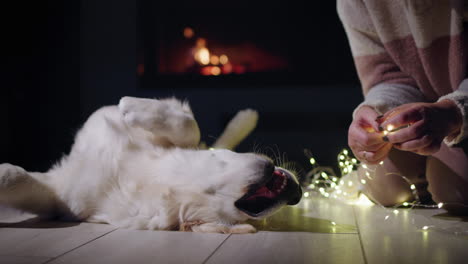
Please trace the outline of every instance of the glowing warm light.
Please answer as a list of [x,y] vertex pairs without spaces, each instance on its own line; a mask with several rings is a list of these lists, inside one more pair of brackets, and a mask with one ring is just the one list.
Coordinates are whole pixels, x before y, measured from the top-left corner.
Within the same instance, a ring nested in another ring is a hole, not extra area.
[[321,175],[323,178],[328,179],[328,175],[324,172],[322,172]]
[[210,58],[210,63],[214,65],[218,65],[220,61],[219,57],[215,55],[212,55]]
[[362,166],[365,170],[366,169],[368,168],[366,164],[362,164]]
[[416,188],[414,184],[411,184],[410,188],[411,190],[415,190]]
[[348,185],[350,188],[353,184],[353,182],[352,181],[348,181]]
[[336,225],[336,222],[332,221],[331,222],[332,225]]
[[315,185],[314,184],[310,184],[308,187],[311,189],[315,189]]
[[340,160],[344,160],[345,158],[345,156],[344,155],[340,155],[339,158]]
[[393,212],[393,213],[397,215],[399,212],[399,211],[395,209]]
[[205,47],[201,47],[203,48],[198,49],[195,54],[195,56],[194,54],[195,60],[204,65],[206,65],[210,63],[210,55],[209,50]]
[[310,163],[310,164],[314,165],[316,162],[316,161],[312,156],[309,161]]
[[345,166],[344,165],[344,164],[341,160],[339,163],[340,168],[341,167]]
[[322,194],[323,193],[325,189],[322,187],[320,187],[319,190]]
[[403,205],[404,206],[408,206],[410,204],[408,202],[404,202]]
[[370,173],[366,171],[365,175],[368,177],[370,176]]
[[220,68],[215,66],[216,67],[212,67],[211,70],[211,74],[216,76],[221,74],[221,70]]
[[209,150],[214,150],[214,148],[210,147]]
[[308,196],[309,198],[309,192],[304,192],[303,196],[307,198]]
[[424,230],[428,230],[430,228],[427,226],[423,226],[422,229]]
[[366,184],[366,180],[365,179],[361,179],[361,183],[364,184]]
[[442,208],[444,204],[441,202],[442,203],[438,203],[437,207],[438,205],[438,208]]
[[228,74],[232,73],[233,69],[232,65],[229,63],[225,64],[224,64],[222,68],[224,74]]
[[366,195],[361,193],[358,198],[354,203],[354,204],[358,205],[369,206],[373,205],[373,203]]
[[329,194],[328,193],[324,193],[323,195],[328,198],[329,196]]
[[352,159],[352,163],[356,164],[357,163],[357,159],[353,158]]
[[349,150],[345,149],[342,151],[344,155],[348,155],[348,151]]
[[384,163],[384,161],[379,162],[380,165],[383,165]]
[[227,56],[223,54],[223,56],[222,54],[219,58],[219,62],[224,65],[225,63],[226,65],[229,61],[228,57]]
[[389,217],[389,215],[386,215],[384,219],[385,220],[387,220]]
[[387,126],[386,130],[389,132],[390,132],[394,129],[394,125],[391,125],[391,124]]
[[333,177],[335,178],[332,178],[332,181],[335,182],[337,181],[337,178]]
[[188,27],[185,27],[183,31],[183,34],[185,38],[189,38],[188,39],[193,37],[194,36],[194,32],[192,28]]
[[386,136],[389,132],[390,131],[385,131],[387,130],[383,131],[383,134]]

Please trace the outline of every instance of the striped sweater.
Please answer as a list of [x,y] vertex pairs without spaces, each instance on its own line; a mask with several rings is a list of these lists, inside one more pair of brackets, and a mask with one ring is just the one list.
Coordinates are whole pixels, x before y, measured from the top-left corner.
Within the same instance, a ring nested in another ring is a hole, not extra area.
[[468,135],[468,78],[467,74],[468,54],[468,30],[463,31],[464,21],[468,20],[468,1],[458,0],[337,0],[337,6],[338,12],[349,40],[355,64],[365,97],[364,101],[358,108],[363,105],[368,105],[373,107],[381,114],[397,106],[412,102],[434,102],[445,99],[453,100],[460,109],[463,116],[463,126],[459,135],[455,138],[445,141],[450,146],[460,142]]

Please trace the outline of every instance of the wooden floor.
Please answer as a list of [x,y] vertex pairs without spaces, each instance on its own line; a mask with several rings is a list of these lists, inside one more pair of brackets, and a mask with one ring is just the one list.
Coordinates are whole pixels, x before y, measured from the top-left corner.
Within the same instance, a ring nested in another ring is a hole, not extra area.
[[377,263],[468,263],[468,219],[447,216],[443,210],[413,209],[399,209],[397,214],[388,209],[384,209],[377,206],[349,205],[334,200],[315,197],[304,198],[298,206],[285,208],[271,218],[257,222],[252,222],[260,231],[254,234],[240,235],[208,234],[168,231],[143,231],[116,229],[108,225],[84,223],[42,222],[31,216],[0,207],[0,263],[139,263]]

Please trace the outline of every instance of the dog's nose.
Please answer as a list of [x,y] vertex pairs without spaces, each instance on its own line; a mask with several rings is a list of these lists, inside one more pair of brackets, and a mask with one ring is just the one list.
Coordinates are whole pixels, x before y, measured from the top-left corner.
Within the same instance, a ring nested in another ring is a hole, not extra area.
[[265,160],[264,171],[264,175],[267,176],[267,177],[272,175],[275,169],[275,166],[271,160]]
[[295,205],[300,202],[300,201],[302,197],[302,188],[298,185],[293,187],[295,187],[295,189],[292,193],[290,200],[286,203],[289,205]]

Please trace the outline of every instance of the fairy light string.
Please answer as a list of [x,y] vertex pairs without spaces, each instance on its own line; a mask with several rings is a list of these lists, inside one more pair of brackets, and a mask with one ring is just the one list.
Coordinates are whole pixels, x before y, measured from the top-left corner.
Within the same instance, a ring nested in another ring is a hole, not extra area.
[[[340,172],[337,175],[331,167],[320,166],[317,160],[312,154],[310,150],[304,150],[309,161],[311,168],[305,177],[305,185],[304,197],[308,197],[313,194],[317,194],[327,198],[337,199],[349,203],[356,205],[370,205],[374,204],[381,207],[388,212],[383,219],[385,221],[399,216],[401,209],[410,210],[414,208],[419,208],[440,209],[449,203],[427,204],[423,204],[420,199],[416,185],[403,175],[392,173],[385,173],[385,175],[399,176],[407,182],[413,196],[413,200],[400,203],[390,207],[386,207],[378,203],[372,202],[362,191],[366,185],[376,177],[376,169],[384,165],[383,161],[376,165],[369,165],[359,162],[351,153],[348,149],[344,149],[337,154],[337,164]],[[429,217],[425,216],[430,223],[418,228],[423,232],[433,229],[446,232],[457,235],[468,235],[468,231],[466,226],[460,228],[446,227],[439,227],[431,221]],[[359,178],[358,171],[363,174]]]

